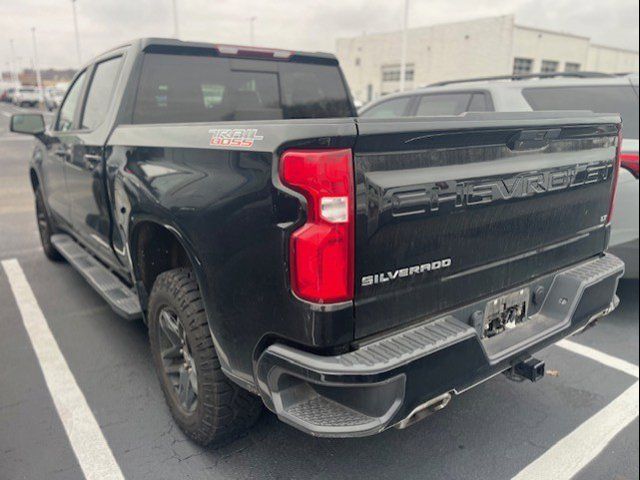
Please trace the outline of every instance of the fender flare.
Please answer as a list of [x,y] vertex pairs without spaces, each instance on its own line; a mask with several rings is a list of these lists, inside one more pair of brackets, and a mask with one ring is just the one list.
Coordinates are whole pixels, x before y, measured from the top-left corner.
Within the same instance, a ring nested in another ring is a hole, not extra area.
[[201,284],[200,275],[202,264],[192,245],[179,227],[172,222],[166,221],[154,215],[146,214],[132,213],[129,218],[128,231],[126,232],[128,253],[132,269],[132,277],[136,283],[140,281],[139,274],[137,254],[135,244],[137,241],[137,234],[141,224],[149,223],[154,224],[169,231],[176,239],[186,253],[189,260],[194,269],[199,284]]
[[[127,243],[132,269],[132,277],[140,295],[140,289],[144,288],[139,278],[139,271],[137,265],[136,250],[134,247],[137,237],[136,233],[142,223],[152,223],[167,230],[173,234],[186,253],[189,260],[193,268],[199,286],[202,292],[203,281],[201,277],[202,273],[202,262],[188,239],[181,230],[175,223],[168,221],[164,221],[157,216],[148,214],[135,213],[130,216],[129,230],[127,233]],[[243,388],[255,391],[255,387],[251,381],[238,374],[231,366],[228,356],[217,339],[212,326],[211,318],[206,307],[206,302],[203,302],[207,319],[210,334],[220,361],[222,370],[229,378],[237,383]],[[143,292],[146,297],[151,292]],[[146,308],[146,298],[143,304]]]

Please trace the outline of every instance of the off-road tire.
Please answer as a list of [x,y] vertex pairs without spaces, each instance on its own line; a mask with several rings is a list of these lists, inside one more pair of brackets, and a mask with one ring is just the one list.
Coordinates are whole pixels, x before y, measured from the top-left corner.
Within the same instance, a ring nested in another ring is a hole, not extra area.
[[44,199],[40,187],[37,187],[35,191],[36,215],[36,219],[39,233],[43,250],[45,254],[50,260],[58,262],[64,260],[62,256],[53,245],[51,241],[51,237],[55,232],[55,228],[52,223],[45,206]]
[[[210,333],[200,291],[194,274],[190,268],[178,268],[160,274],[155,281],[149,299],[148,315],[150,344],[154,363],[167,404],[175,420],[186,435],[202,446],[229,440],[251,427],[259,417],[263,409],[261,400],[229,380],[223,372]],[[197,379],[197,401],[194,412],[186,412],[181,406],[174,386],[166,373],[161,352],[161,343],[159,338],[162,333],[160,323],[160,313],[168,308],[175,312],[182,326],[195,367]]]

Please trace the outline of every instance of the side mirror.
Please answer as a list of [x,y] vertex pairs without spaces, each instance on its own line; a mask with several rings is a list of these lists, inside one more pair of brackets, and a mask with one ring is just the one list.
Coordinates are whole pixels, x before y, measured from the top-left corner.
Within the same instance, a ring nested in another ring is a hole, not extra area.
[[30,114],[16,114],[12,115],[10,125],[10,131],[15,133],[28,134],[37,136],[43,134],[45,131],[45,122],[42,114],[35,114],[28,113]]

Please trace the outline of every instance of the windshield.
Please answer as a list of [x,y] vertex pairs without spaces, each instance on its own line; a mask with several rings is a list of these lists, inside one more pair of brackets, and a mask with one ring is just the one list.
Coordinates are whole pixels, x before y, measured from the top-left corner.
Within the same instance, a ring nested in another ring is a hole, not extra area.
[[639,106],[638,94],[631,85],[620,85],[618,86],[579,86],[555,87],[527,88],[523,90],[523,95],[533,110],[590,110],[596,113],[619,113],[623,121],[623,136],[627,138],[636,139],[640,138],[639,131],[639,116],[638,112]]
[[337,65],[323,65],[292,62],[280,62],[212,57],[162,54],[146,54],[134,109],[134,123],[155,123],[317,118],[349,117],[352,112],[346,88]]

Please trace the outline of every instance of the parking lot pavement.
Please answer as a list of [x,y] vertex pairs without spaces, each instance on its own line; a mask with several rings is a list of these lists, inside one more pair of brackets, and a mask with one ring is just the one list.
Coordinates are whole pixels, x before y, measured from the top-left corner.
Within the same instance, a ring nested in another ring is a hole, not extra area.
[[[9,105],[0,104],[0,261],[16,259],[44,319],[99,429],[123,476],[130,479],[207,478],[396,478],[509,479],[522,472],[524,478],[533,478],[529,472],[546,472],[543,478],[556,477],[556,467],[566,467],[565,458],[574,463],[568,470],[580,479],[607,478],[638,479],[638,399],[628,397],[638,380],[628,368],[616,368],[605,360],[554,345],[541,353],[550,374],[538,383],[513,383],[501,375],[456,398],[448,408],[403,431],[392,429],[374,437],[358,439],[319,439],[304,435],[266,413],[254,429],[231,444],[205,450],[191,443],[174,424],[164,402],[150,359],[146,330],[141,322],[126,322],[117,317],[68,264],[48,262],[39,248],[27,168],[32,141],[7,134]],[[13,274],[0,267],[0,429],[0,479],[74,479],[86,476],[75,449],[79,447],[66,430],[74,413],[59,408],[41,352],[30,339],[34,321],[12,289]],[[622,301],[619,310],[571,341],[638,366],[638,282],[623,282],[618,292]]]

